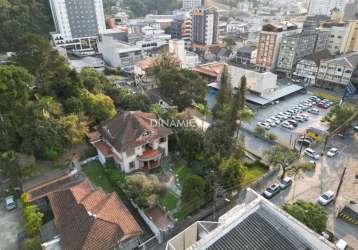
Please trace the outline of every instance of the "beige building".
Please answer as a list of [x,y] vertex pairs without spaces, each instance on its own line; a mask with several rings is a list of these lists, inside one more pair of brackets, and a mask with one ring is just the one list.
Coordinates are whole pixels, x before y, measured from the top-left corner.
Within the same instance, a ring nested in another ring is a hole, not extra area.
[[260,32],[257,37],[257,49],[256,64],[268,70],[274,70],[276,66],[281,41],[283,36],[285,35],[297,33],[299,30],[295,24],[289,23],[285,23],[283,24],[268,24],[263,26]]

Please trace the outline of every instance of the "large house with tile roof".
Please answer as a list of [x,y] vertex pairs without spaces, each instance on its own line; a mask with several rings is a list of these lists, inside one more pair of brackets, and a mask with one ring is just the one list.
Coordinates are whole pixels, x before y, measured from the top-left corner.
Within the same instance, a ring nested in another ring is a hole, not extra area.
[[160,165],[162,159],[168,155],[168,137],[173,131],[165,126],[161,126],[160,120],[154,114],[137,111],[129,111],[120,113],[110,120],[103,123],[96,132],[89,134],[90,141],[97,150],[99,159],[102,164],[105,164],[108,159],[113,159],[114,163],[120,167],[122,171],[129,173],[140,169],[149,170]]
[[[47,239],[42,245],[42,249],[46,250],[63,249],[70,250],[91,249],[95,250],[118,249],[133,249],[137,247],[139,243],[138,237],[142,234],[142,230],[132,215],[124,204],[118,197],[116,193],[107,194],[101,189],[96,189],[92,187],[88,179],[84,180],[70,187],[59,188],[47,194],[48,199],[54,218],[54,219],[45,225],[41,231],[46,231]],[[50,223],[52,230],[48,230]]]

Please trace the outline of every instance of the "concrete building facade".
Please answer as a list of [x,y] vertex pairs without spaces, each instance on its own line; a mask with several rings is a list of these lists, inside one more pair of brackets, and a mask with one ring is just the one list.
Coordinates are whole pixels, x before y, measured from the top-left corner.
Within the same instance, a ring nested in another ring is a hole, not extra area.
[[88,51],[92,51],[96,49],[96,42],[98,35],[104,33],[106,28],[105,23],[104,13],[102,0],[50,0],[50,5],[53,19],[56,31],[51,34],[53,42],[55,46],[67,48],[75,51],[79,51],[83,52]]
[[192,16],[192,41],[193,45],[203,46],[215,44],[218,42],[219,27],[219,16],[217,11],[213,8],[199,8],[193,10],[191,14]]

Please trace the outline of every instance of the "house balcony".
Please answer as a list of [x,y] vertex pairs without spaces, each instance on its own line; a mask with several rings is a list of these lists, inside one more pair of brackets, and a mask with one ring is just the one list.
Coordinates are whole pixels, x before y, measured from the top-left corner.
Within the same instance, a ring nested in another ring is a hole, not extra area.
[[160,165],[160,161],[162,156],[162,152],[160,150],[150,149],[152,148],[148,148],[142,153],[144,154],[138,157],[138,158],[142,165],[145,170],[149,170],[159,166]]

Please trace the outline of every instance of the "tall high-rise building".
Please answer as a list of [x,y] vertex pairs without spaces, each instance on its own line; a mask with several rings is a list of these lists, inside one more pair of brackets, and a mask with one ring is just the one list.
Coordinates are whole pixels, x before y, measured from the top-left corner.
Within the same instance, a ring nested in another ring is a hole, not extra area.
[[288,23],[281,23],[277,24],[270,24],[264,25],[258,35],[257,40],[257,49],[256,64],[261,67],[262,67],[268,70],[274,70],[276,65],[278,55],[281,41],[283,36],[285,35],[298,33],[299,31],[296,24]]
[[193,45],[202,46],[215,44],[218,42],[219,22],[219,18],[217,10],[213,8],[197,8],[192,11],[192,41]]
[[96,41],[99,34],[104,33],[105,29],[105,20],[102,0],[49,0],[56,31],[51,34],[55,45],[76,51],[80,51],[93,50],[96,45]]
[[188,10],[200,7],[202,7],[203,3],[203,0],[183,0],[183,9],[187,9]]

